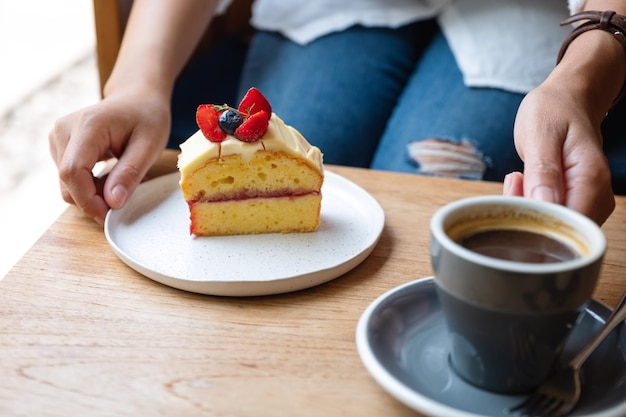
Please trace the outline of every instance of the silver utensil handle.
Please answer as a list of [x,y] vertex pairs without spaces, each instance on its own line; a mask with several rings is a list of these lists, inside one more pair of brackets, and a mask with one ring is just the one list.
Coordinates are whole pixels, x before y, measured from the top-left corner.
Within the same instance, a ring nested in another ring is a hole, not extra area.
[[570,366],[574,369],[579,369],[592,353],[601,343],[618,325],[626,320],[626,293],[625,291],[619,302],[609,317],[601,328],[585,346],[570,362]]

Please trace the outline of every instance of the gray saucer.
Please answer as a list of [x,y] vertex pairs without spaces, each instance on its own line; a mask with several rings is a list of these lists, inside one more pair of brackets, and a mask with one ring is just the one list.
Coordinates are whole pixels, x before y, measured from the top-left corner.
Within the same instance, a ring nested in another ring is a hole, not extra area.
[[[519,403],[525,397],[500,394],[481,390],[469,384],[456,375],[449,367],[447,332],[436,293],[434,280],[430,277],[405,284],[389,291],[373,302],[364,312],[359,321],[356,332],[357,347],[365,367],[379,384],[394,397],[409,407],[430,416],[453,417],[476,417],[481,416],[512,417],[516,414],[508,414],[508,409]],[[571,416],[626,417],[626,326],[622,325],[617,331],[607,338],[588,360],[583,369],[584,373],[583,391],[581,400]],[[564,355],[572,356],[602,324],[610,312],[609,308],[593,300],[586,309],[564,348]]]

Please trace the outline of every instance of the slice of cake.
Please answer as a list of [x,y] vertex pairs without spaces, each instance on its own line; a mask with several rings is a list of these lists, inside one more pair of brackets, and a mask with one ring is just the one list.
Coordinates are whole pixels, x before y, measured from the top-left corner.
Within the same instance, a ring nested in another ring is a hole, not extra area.
[[200,130],[181,144],[178,166],[181,175],[180,186],[190,211],[190,233],[195,236],[237,235],[243,234],[309,232],[317,229],[320,221],[321,189],[323,178],[322,154],[318,148],[309,144],[297,130],[287,125],[273,113],[265,97],[253,87],[248,92],[237,109],[224,105],[199,105],[196,116]]

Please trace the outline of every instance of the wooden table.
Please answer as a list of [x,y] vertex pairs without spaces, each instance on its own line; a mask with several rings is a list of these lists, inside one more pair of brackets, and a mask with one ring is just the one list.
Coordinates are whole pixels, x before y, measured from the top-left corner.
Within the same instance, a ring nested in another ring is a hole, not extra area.
[[[70,206],[0,283],[0,415],[37,417],[58,416],[343,416],[413,416],[417,414],[386,393],[365,370],[355,348],[355,327],[362,312],[377,296],[400,284],[431,275],[428,223],[432,213],[443,204],[466,196],[501,193],[501,184],[442,179],[332,166],[328,168],[363,186],[380,202],[386,213],[386,225],[378,246],[360,266],[336,280],[310,289],[282,295],[248,298],[230,298],[200,295],[173,289],[146,278],[123,264],[111,250],[100,227]],[[613,308],[626,284],[626,198],[618,198],[616,211],[604,227],[610,246],[595,298]]]

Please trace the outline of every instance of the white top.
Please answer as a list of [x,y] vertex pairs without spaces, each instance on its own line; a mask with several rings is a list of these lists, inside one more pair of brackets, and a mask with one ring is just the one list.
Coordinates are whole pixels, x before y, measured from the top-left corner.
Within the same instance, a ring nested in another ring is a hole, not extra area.
[[[554,66],[559,48],[571,28],[558,26],[569,14],[568,6],[575,12],[582,7],[584,0],[555,1],[551,0],[338,0],[256,0],[253,5],[251,24],[258,29],[279,32],[294,42],[304,45],[326,34],[342,30],[357,24],[372,27],[397,27],[413,22],[436,16],[449,43],[468,86],[495,87],[522,93],[528,92],[544,80]],[[221,5],[224,9],[232,0],[221,0]]]

